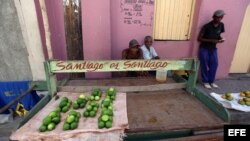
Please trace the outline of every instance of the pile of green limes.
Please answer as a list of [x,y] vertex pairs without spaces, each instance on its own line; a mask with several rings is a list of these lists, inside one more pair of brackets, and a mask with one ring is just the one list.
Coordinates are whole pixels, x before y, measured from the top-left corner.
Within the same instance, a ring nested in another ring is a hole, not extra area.
[[64,113],[68,111],[70,108],[72,103],[71,99],[70,101],[67,97],[62,97],[60,103],[59,104],[59,108],[58,106],[57,110]]
[[98,88],[94,88],[96,89],[93,89],[91,93],[90,100],[92,101],[96,100],[94,101],[99,101],[100,100],[102,95],[102,91]]
[[88,102],[88,98],[84,95],[83,94],[79,96],[76,101],[74,101],[72,105],[73,105],[73,109],[75,109],[84,108],[87,102]]
[[92,101],[87,104],[89,105],[87,105],[85,110],[83,114],[85,118],[86,117],[95,117],[97,113],[99,106],[99,105],[96,101]]
[[98,121],[98,128],[101,129],[105,127],[106,128],[110,128],[112,127],[113,119],[113,101],[115,100],[116,96],[116,90],[113,88],[108,88],[106,92],[106,96],[104,100],[102,102],[101,108],[102,107],[100,118],[99,116]]
[[78,126],[79,121],[81,116],[80,112],[72,111],[70,111],[67,116],[66,120],[64,122],[63,126],[63,130],[72,130],[77,128]]
[[60,122],[61,118],[60,112],[56,111],[53,111],[49,113],[43,120],[42,124],[39,128],[39,130],[40,132],[51,131],[55,129],[57,124]]

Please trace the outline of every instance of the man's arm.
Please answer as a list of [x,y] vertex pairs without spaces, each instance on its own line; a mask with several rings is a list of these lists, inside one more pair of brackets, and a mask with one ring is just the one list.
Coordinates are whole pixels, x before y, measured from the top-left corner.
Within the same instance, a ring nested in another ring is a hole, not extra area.
[[151,59],[160,59],[160,58],[156,52],[154,48],[151,49],[153,49],[152,52],[153,58]]
[[199,36],[198,37],[198,41],[203,42],[217,43],[221,42],[219,41],[221,40],[215,39],[208,39],[203,37],[204,35],[204,33],[200,32]]
[[123,61],[125,59],[127,59],[127,49],[124,49],[122,52],[122,57]]
[[143,52],[141,48],[139,48],[139,58],[137,59],[144,59],[143,54]]
[[206,29],[206,26],[204,26],[201,30],[198,37],[198,41],[203,42],[217,43],[220,43],[224,41],[225,40],[219,39],[210,39],[204,38],[204,34]]

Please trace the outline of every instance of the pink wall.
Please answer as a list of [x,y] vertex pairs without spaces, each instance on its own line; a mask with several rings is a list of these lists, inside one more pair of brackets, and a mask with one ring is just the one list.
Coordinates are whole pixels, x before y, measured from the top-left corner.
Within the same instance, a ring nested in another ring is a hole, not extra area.
[[[46,4],[48,18],[51,35],[51,43],[53,55],[53,59],[64,60],[68,59],[67,58],[66,43],[65,33],[64,22],[64,15],[63,2],[62,0],[58,1],[54,0],[45,0],[45,4]],[[48,59],[48,55],[47,50],[45,43],[45,35],[43,21],[40,8],[39,0],[35,0],[35,4],[37,13],[38,23],[39,21],[39,26],[41,37],[45,59]],[[60,79],[62,79],[68,76],[67,74],[57,74],[57,78]]]
[[67,59],[66,46],[65,30],[64,23],[64,13],[63,2],[62,0],[58,1],[53,0],[45,0],[46,4],[48,16],[49,23],[51,35],[51,42],[53,49],[53,54],[55,59],[60,59],[64,60]]
[[[126,13],[130,12],[125,10],[128,9],[133,9],[132,5],[126,4],[125,5],[124,0],[113,0],[115,1],[111,1],[111,25],[112,53],[112,58],[115,59],[120,59],[122,50],[128,47],[128,44],[130,40],[134,38],[138,40],[141,44],[143,44],[143,40],[146,35],[153,35],[153,25],[154,5],[152,4],[148,4],[146,3],[142,4],[142,10],[141,12],[142,16],[136,16],[137,13],[134,11],[131,13],[135,15],[130,16]],[[194,37],[192,36],[190,41],[155,41],[153,45],[158,53],[159,56],[163,59],[176,59],[186,57],[190,57],[190,55]],[[137,24],[132,22],[132,24],[129,24],[125,23],[127,18],[131,18],[133,19],[129,21],[140,20],[142,24]],[[198,14],[199,9],[196,9],[196,10]],[[196,22],[194,22],[194,25],[196,25]],[[199,3],[196,4],[199,5]]]
[[[136,11],[129,12],[130,9],[134,9],[131,5],[123,3],[126,0],[107,0],[103,1],[97,0],[83,0],[81,4],[82,8],[82,24],[83,38],[84,60],[99,60],[120,59],[122,50],[128,47],[129,40],[136,38],[142,45],[144,36],[153,34],[153,25],[154,5],[146,3],[138,7],[139,13]],[[217,76],[217,78],[222,78],[227,76],[233,57],[240,29],[246,8],[250,1],[250,0],[222,0],[218,1],[214,0],[197,0],[197,1],[191,34],[191,39],[188,41],[155,41],[153,45],[161,58],[164,59],[179,59],[185,57],[196,57],[199,44],[197,41],[198,34],[201,27],[212,19],[212,13],[219,8],[225,10],[226,14],[223,20],[226,31],[223,35],[226,39],[225,43],[218,45],[219,59],[219,66]],[[47,7],[52,36],[52,45],[54,54],[56,59],[66,59],[66,48],[63,15],[63,9],[62,2],[46,0]],[[87,73],[86,78],[110,77],[110,73],[106,74],[100,73]]]
[[[82,8],[82,25],[83,41],[84,59],[87,60],[110,60],[111,56],[111,42],[110,13],[110,1],[108,0],[83,0],[81,4]],[[112,75],[109,73],[86,73],[86,78],[92,78],[109,77]]]
[[[220,78],[226,77],[228,75],[231,64],[236,46],[237,41],[242,23],[245,12],[250,0],[219,0],[221,1],[215,0],[202,0],[199,16],[197,29],[200,29],[203,25],[211,20],[212,20],[212,15],[214,11],[218,9],[222,9],[224,10],[226,14],[223,19],[222,21],[224,22],[225,26],[225,33],[221,35],[227,40],[222,44],[218,44],[218,49],[219,65],[216,78],[217,76],[218,80]],[[198,47],[199,46],[198,42],[195,42],[194,46],[193,55],[197,55]],[[196,34],[195,32],[196,37],[198,36],[199,30],[197,30]]]
[[[220,9],[224,9],[227,14],[223,20],[225,24],[226,31],[223,36],[227,39],[225,43],[218,45],[219,49],[219,66],[217,76],[217,78],[222,78],[227,76],[229,72],[230,67],[238,37],[244,14],[247,6],[250,0],[222,0],[218,1],[214,0],[199,0],[196,4],[195,14],[192,27],[191,35],[191,39],[188,41],[155,41],[153,45],[161,58],[164,59],[179,59],[185,57],[197,57],[197,52],[199,44],[197,41],[197,37],[201,27],[207,22],[212,21],[212,15],[215,10]],[[148,23],[152,23],[150,15],[153,15],[154,8],[153,4],[152,6],[143,5],[142,11],[143,17],[131,16],[126,16],[126,9],[132,9],[129,5],[124,4],[124,0],[116,0],[111,2],[111,28],[112,50],[112,59],[121,59],[121,52],[123,49],[128,47],[129,40],[135,38],[141,43],[143,43],[143,39],[145,35],[152,35],[153,31],[153,25],[147,26],[149,25],[131,24],[124,23],[124,20],[129,17],[133,19],[138,19],[144,22]]]
[[[45,0],[47,11],[49,24],[51,35],[51,43],[53,54],[54,59],[60,59],[65,60],[67,59],[66,46],[65,32],[64,25],[64,15],[63,2],[62,0],[58,1],[53,0]],[[47,48],[46,50],[45,42],[45,38],[44,27],[41,12],[40,7],[39,0],[35,0],[35,2],[37,14],[39,24],[39,28],[41,33],[41,38],[44,49],[46,59],[48,59]]]

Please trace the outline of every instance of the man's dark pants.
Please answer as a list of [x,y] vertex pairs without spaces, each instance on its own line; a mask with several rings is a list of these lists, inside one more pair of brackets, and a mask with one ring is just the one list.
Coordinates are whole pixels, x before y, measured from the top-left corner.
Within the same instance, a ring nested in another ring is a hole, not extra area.
[[213,83],[215,79],[216,71],[217,71],[218,63],[217,48],[206,48],[200,47],[199,54],[200,63],[201,73],[203,83]]

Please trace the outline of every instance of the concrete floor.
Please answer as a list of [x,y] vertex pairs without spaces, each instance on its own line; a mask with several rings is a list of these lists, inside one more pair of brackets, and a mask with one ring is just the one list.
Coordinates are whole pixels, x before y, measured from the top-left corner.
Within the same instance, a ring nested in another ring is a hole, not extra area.
[[[250,74],[235,74],[233,75],[229,75],[229,77],[224,79],[218,80],[216,82],[219,86],[221,88],[215,89],[205,89],[200,83],[198,84],[197,85],[198,88],[205,93],[208,94],[211,92],[221,93],[230,92],[239,92],[245,90],[250,90]],[[13,122],[6,123],[4,124],[0,124],[0,141],[6,141],[10,140],[8,138],[13,130],[15,129],[18,124],[22,119],[22,117],[17,117],[15,118],[14,118]],[[230,114],[232,118],[232,123],[239,123],[250,124],[250,112],[242,112],[234,110],[229,110]]]
[[[207,94],[210,96],[209,93],[214,92],[219,94],[223,94],[227,92],[234,93],[240,92],[243,91],[250,90],[250,74],[232,74],[227,77],[229,78],[222,79],[215,82],[219,87],[219,88],[208,89],[204,88],[202,84],[201,83],[197,84],[198,89]],[[230,123],[241,124],[250,124],[250,112],[243,112],[235,110],[228,109],[231,119]]]
[[22,119],[22,117],[15,117],[14,120],[3,124],[0,124],[0,141],[9,141],[9,137],[11,134],[13,130],[15,130],[19,123]]

